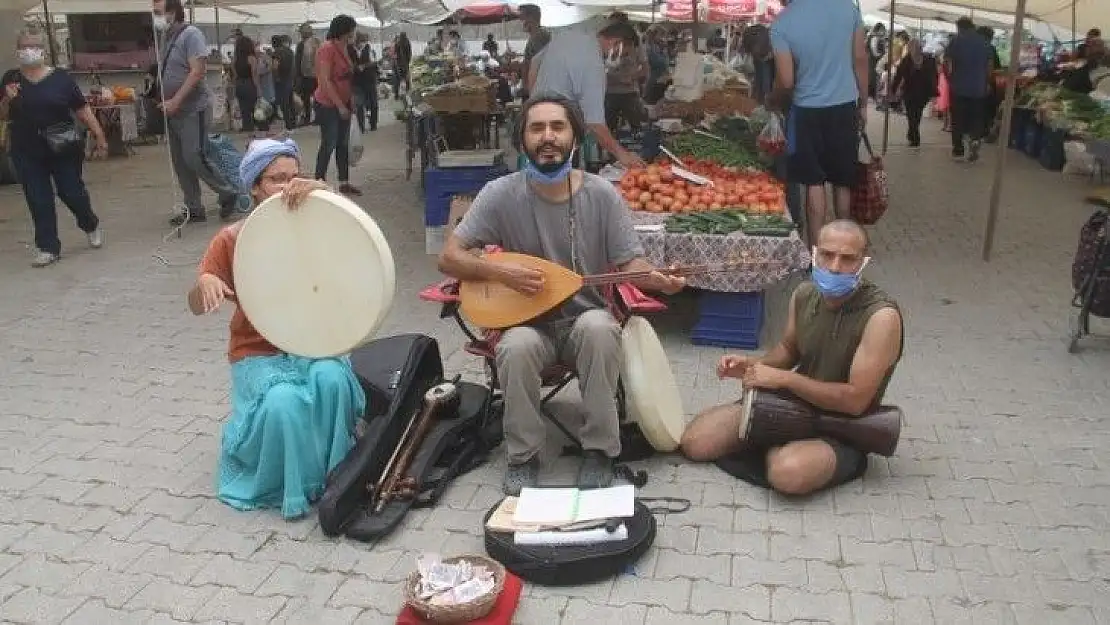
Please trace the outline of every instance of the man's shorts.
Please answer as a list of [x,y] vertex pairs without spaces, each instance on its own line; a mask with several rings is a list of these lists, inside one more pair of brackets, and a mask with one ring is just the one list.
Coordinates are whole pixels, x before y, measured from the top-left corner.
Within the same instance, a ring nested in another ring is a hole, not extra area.
[[[766,449],[748,449],[727,455],[717,460],[716,465],[730,475],[748,483],[765,488],[772,488],[767,476]],[[832,478],[822,489],[831,488],[854,480],[862,476],[868,468],[867,454],[832,438],[820,438],[831,446],[835,454],[836,464]]]
[[821,108],[793,107],[790,112],[792,119],[787,121],[788,135],[793,137],[794,151],[789,155],[788,174],[790,182],[808,186],[831,184],[838,187],[855,187],[860,136],[857,104],[853,103]]

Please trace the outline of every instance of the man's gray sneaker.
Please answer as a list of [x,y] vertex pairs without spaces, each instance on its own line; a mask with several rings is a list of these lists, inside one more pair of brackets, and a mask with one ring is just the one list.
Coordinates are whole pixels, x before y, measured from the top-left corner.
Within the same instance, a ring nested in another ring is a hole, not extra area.
[[603,488],[611,486],[614,478],[614,461],[600,451],[589,450],[584,453],[584,457],[578,474],[577,485],[580,489]]
[[503,487],[504,494],[511,496],[519,496],[522,488],[527,487],[531,488],[538,486],[539,463],[537,458],[533,458],[521,464],[509,464],[504,478]]

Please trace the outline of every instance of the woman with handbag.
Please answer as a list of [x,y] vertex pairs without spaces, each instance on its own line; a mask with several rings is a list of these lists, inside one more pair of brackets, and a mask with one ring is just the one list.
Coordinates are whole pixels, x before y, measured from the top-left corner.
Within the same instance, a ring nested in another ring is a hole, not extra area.
[[76,81],[65,71],[47,66],[45,60],[45,37],[37,28],[27,27],[17,36],[16,45],[20,67],[3,75],[3,94],[0,98],[0,114],[11,122],[10,153],[21,183],[34,227],[35,251],[32,263],[33,267],[45,267],[57,261],[61,253],[54,192],[75,216],[79,228],[85,232],[90,246],[97,249],[104,243],[99,220],[92,209],[90,197],[82,176],[86,145],[85,128],[94,136],[93,157],[100,158],[107,154],[107,143],[104,132]]

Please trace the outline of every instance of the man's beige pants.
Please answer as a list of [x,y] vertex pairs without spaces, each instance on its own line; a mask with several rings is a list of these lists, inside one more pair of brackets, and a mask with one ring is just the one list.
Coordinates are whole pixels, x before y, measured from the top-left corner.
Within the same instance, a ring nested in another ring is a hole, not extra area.
[[504,399],[504,431],[509,463],[523,463],[536,455],[544,447],[548,425],[541,413],[541,371],[559,362],[577,371],[585,418],[579,436],[584,449],[600,451],[613,458],[620,454],[619,423],[616,402],[616,394],[621,364],[620,326],[606,309],[593,309],[582,314],[571,324],[542,330],[528,326],[513,327],[503,334],[496,348],[496,361]]

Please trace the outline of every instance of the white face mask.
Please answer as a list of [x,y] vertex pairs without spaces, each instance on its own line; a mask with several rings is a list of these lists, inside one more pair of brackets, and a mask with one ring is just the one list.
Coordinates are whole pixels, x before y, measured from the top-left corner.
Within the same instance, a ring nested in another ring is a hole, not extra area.
[[153,26],[156,31],[164,31],[168,26],[168,21],[165,15],[153,15]]
[[34,66],[41,65],[45,59],[45,51],[40,48],[22,48],[17,51],[18,58],[21,65],[26,66]]

